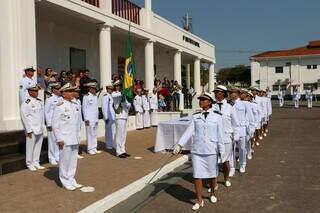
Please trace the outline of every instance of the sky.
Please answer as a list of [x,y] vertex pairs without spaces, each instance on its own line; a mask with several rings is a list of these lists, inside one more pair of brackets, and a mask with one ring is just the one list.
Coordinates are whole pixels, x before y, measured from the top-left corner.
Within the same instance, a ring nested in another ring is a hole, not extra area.
[[[182,26],[182,17],[188,12],[192,18],[193,33],[216,46],[216,69],[242,64],[250,65],[249,57],[256,53],[265,51],[286,49],[304,46],[311,40],[320,40],[320,0],[153,0],[152,5],[153,11],[177,25]],[[140,6],[144,6],[144,0],[131,0]]]

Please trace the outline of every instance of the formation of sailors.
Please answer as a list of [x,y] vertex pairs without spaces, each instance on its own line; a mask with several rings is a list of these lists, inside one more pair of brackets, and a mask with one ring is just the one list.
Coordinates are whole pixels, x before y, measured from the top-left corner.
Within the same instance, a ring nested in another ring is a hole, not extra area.
[[[272,113],[271,100],[266,91],[252,86],[249,90],[235,88],[229,89],[222,85],[218,85],[213,92],[215,94],[205,92],[199,98],[199,104],[203,111],[193,114],[191,123],[174,148],[173,153],[177,154],[181,152],[183,146],[192,138],[191,159],[192,157],[193,174],[197,201],[192,207],[193,210],[197,210],[205,205],[202,196],[202,179],[209,179],[209,186],[210,200],[213,204],[217,202],[217,191],[218,189],[217,178],[219,174],[219,165],[222,169],[224,178],[224,184],[227,188],[231,186],[231,179],[236,175],[236,167],[241,174],[246,172],[247,159],[251,160],[253,158],[254,148],[259,145],[263,139],[268,133],[268,126]],[[240,161],[238,166],[237,158]],[[237,148],[240,151],[236,152]]]
[[[52,82],[48,85],[51,90],[51,96],[46,98],[45,103],[39,98],[39,90],[41,89],[32,79],[33,73],[36,71],[32,68],[27,68],[23,79],[20,86],[21,112],[21,116],[26,135],[26,165],[29,170],[33,171],[45,169],[39,162],[45,127],[47,128],[48,144],[48,155],[49,163],[53,165],[59,165],[59,177],[63,187],[69,190],[74,190],[83,186],[74,180],[77,166],[77,160],[84,157],[78,155],[81,136],[81,129],[83,122],[85,125],[87,140],[87,154],[94,155],[101,153],[97,144],[99,114],[97,93],[99,89],[96,82],[88,82],[86,85],[88,92],[83,98],[82,103],[79,98],[80,94],[80,89],[69,83],[61,87],[60,82]],[[115,149],[117,157],[122,158],[131,157],[126,151],[127,119],[131,105],[122,92],[120,80],[106,86],[106,92],[102,98],[102,112],[105,125],[105,145],[106,149]],[[143,96],[143,127],[149,127],[156,124],[156,116],[154,112],[157,110],[153,102],[157,101],[155,92],[148,97]]]
[[[300,106],[301,94],[298,87],[295,86],[293,87],[292,98],[294,108],[299,108]],[[305,99],[307,102],[307,108],[311,109],[313,106],[313,100],[314,96],[313,91],[311,87],[309,87],[305,89]],[[286,94],[285,90],[283,90],[279,89],[278,92],[277,96],[279,101],[279,107],[283,107],[284,105],[284,98],[286,95]]]

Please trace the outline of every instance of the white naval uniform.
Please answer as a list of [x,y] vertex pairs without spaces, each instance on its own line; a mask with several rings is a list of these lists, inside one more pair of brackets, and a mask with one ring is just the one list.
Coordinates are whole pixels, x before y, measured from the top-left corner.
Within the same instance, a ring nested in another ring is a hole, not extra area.
[[75,110],[77,114],[76,115],[76,120],[78,120],[78,127],[79,133],[78,135],[79,145],[81,140],[81,135],[82,119],[82,108],[80,99],[78,99],[74,98],[72,101],[74,109]]
[[118,91],[116,91],[112,93],[112,95],[114,103],[114,107],[116,114],[116,125],[115,144],[116,152],[117,156],[126,153],[125,147],[127,132],[127,124],[128,112],[131,106],[131,104],[126,100],[122,97],[122,93]]
[[309,88],[307,91],[306,89],[306,93],[305,96],[307,100],[307,106],[308,108],[312,108],[313,94],[311,90]]
[[252,152],[251,143],[251,138],[255,137],[254,136],[255,131],[257,128],[257,127],[259,120],[259,113],[257,104],[254,102],[250,102],[248,101],[249,108],[251,109],[253,117],[253,123],[251,123],[250,131],[247,135],[246,141],[247,141],[246,147],[247,153],[248,154]]
[[149,99],[151,112],[151,125],[153,126],[157,126],[158,124],[158,117],[157,113],[158,109],[158,99],[157,94],[153,94],[153,93],[149,95]]
[[283,91],[279,90],[278,93],[279,106],[282,107],[284,104],[284,96]]
[[143,129],[144,127],[144,116],[143,101],[142,96],[138,95],[136,95],[133,101],[133,103],[135,110],[136,114],[135,117],[136,125],[136,129]]
[[39,162],[42,144],[43,140],[44,120],[44,108],[42,103],[40,99],[34,98],[30,96],[30,97],[23,102],[21,106],[21,117],[24,128],[26,133],[32,133],[32,138],[26,137],[26,166],[39,166]]
[[26,76],[24,77],[23,77],[20,83],[20,99],[21,103],[25,102],[30,96],[28,92],[28,88],[32,85],[36,85],[36,83],[33,79]]
[[259,116],[258,130],[259,129],[263,128],[262,127],[262,123],[263,125],[264,118],[266,115],[266,109],[263,107],[265,107],[263,99],[260,96],[256,95],[254,101],[256,104],[257,102],[259,113],[260,118]]
[[113,99],[111,94],[108,93],[104,95],[102,101],[102,110],[104,118],[105,124],[105,144],[107,148],[112,148],[113,146],[115,134],[115,112],[113,106]]
[[192,115],[192,121],[178,142],[179,145],[184,146],[188,142],[191,137],[193,138],[192,143],[191,153],[193,169],[193,178],[214,178],[218,176],[218,155],[222,155],[222,159],[225,159],[223,136],[223,123],[221,114],[218,114],[211,109],[207,111],[208,113],[206,119],[203,111]]
[[84,118],[85,121],[89,121],[89,126],[86,125],[87,141],[87,151],[90,152],[96,152],[97,150],[97,146],[98,126],[99,116],[98,103],[97,96],[89,92],[88,94],[83,97],[83,101],[82,110]]
[[[249,102],[243,101],[238,98],[235,101],[234,107],[238,117],[240,126],[239,131],[239,135],[240,137],[238,141],[236,141],[236,145],[238,146],[239,150],[239,156],[240,166],[246,167],[247,149],[247,143],[246,139],[248,134],[249,136],[251,132],[254,131],[254,120],[252,111],[248,103]],[[235,159],[234,160],[234,165],[231,165],[231,168],[236,168]],[[234,147],[234,158],[235,156],[235,145]]]
[[[224,136],[223,138],[225,150],[225,161],[229,161],[230,168],[231,166],[235,164],[234,159],[234,151],[233,153],[234,141],[239,141],[239,130],[240,126],[238,118],[234,108],[228,103],[226,99],[224,99],[220,102],[216,102],[215,107],[222,115],[223,124]],[[221,108],[218,106],[221,105]]]
[[64,141],[63,149],[60,150],[59,161],[59,178],[63,186],[68,187],[75,186],[77,183],[74,177],[76,172],[77,166],[77,161],[78,151],[80,140],[79,134],[80,130],[79,126],[80,114],[78,110],[77,112],[78,103],[71,101],[63,100],[57,104],[54,110],[52,123],[53,131],[58,142]]
[[298,91],[294,91],[292,96],[294,104],[295,109],[296,108],[300,108],[299,107],[300,93]]
[[147,128],[151,127],[150,111],[150,103],[146,95],[142,95],[143,108],[144,112],[143,117],[143,123],[145,128]]
[[[52,96],[46,99],[45,104],[45,115],[46,123],[47,127],[52,127],[53,112],[54,108],[59,102],[63,100],[63,98],[54,94],[52,94]],[[48,158],[50,163],[57,162],[59,162],[59,148],[56,142],[56,140],[55,135],[54,135],[52,130],[47,132],[48,142]]]

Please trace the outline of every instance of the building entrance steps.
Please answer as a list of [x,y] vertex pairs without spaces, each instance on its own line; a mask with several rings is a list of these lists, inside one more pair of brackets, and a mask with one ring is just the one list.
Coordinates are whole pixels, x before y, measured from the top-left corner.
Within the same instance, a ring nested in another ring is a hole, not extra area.
[[[126,194],[123,190],[126,187],[131,190],[135,190],[140,187],[142,178],[149,180],[166,161],[171,165],[171,168],[166,168],[163,170],[174,169],[174,161],[178,160],[181,166],[188,159],[180,156],[173,156],[171,157],[167,154],[153,153],[153,147],[155,142],[156,132],[156,128],[151,128],[140,131],[132,131],[128,132],[127,141],[127,152],[132,156],[126,159],[121,159],[114,156],[114,151],[110,152],[104,151],[100,154],[92,156],[83,153],[84,159],[78,160],[78,166],[76,176],[76,180],[83,185],[95,187],[95,192],[91,193],[84,193],[79,190],[71,192],[61,188],[58,176],[58,168],[47,164],[44,165],[47,169],[34,172],[28,170],[24,170],[2,176],[0,176],[0,184],[2,193],[0,197],[0,206],[1,212],[74,212],[84,210],[98,201],[105,200],[110,194],[121,191],[120,198]],[[103,137],[99,141],[99,146],[103,148]],[[142,157],[142,159],[136,159],[133,157]],[[129,185],[134,182],[138,185]],[[154,177],[155,180],[159,177]],[[121,202],[121,199],[116,202]]]

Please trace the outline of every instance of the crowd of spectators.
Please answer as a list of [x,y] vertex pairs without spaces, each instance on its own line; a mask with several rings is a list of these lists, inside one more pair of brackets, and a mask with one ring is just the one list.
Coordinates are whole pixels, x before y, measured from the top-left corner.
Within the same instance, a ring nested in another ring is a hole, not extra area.
[[[162,112],[179,111],[180,105],[180,95],[183,94],[184,96],[184,108],[192,108],[192,98],[194,95],[194,90],[192,87],[188,88],[186,86],[182,86],[176,81],[170,80],[165,76],[162,81],[159,79],[154,79],[154,86],[153,91],[149,91],[151,92],[156,91],[158,97],[158,101],[159,111]],[[89,70],[81,70],[76,72],[72,71],[65,71],[63,70],[59,73],[55,72],[52,68],[48,68],[44,71],[41,69],[37,69],[37,82],[46,93],[50,92],[50,88],[48,86],[50,82],[60,82],[62,87],[65,83],[70,83],[80,88],[81,97],[88,92],[86,87],[84,85],[90,82],[97,82],[95,79],[91,78]],[[140,89],[144,90],[144,82],[136,78],[134,82],[133,93],[133,97],[137,94],[137,90]],[[112,82],[115,82],[122,79],[118,75],[114,74],[112,76]]]

